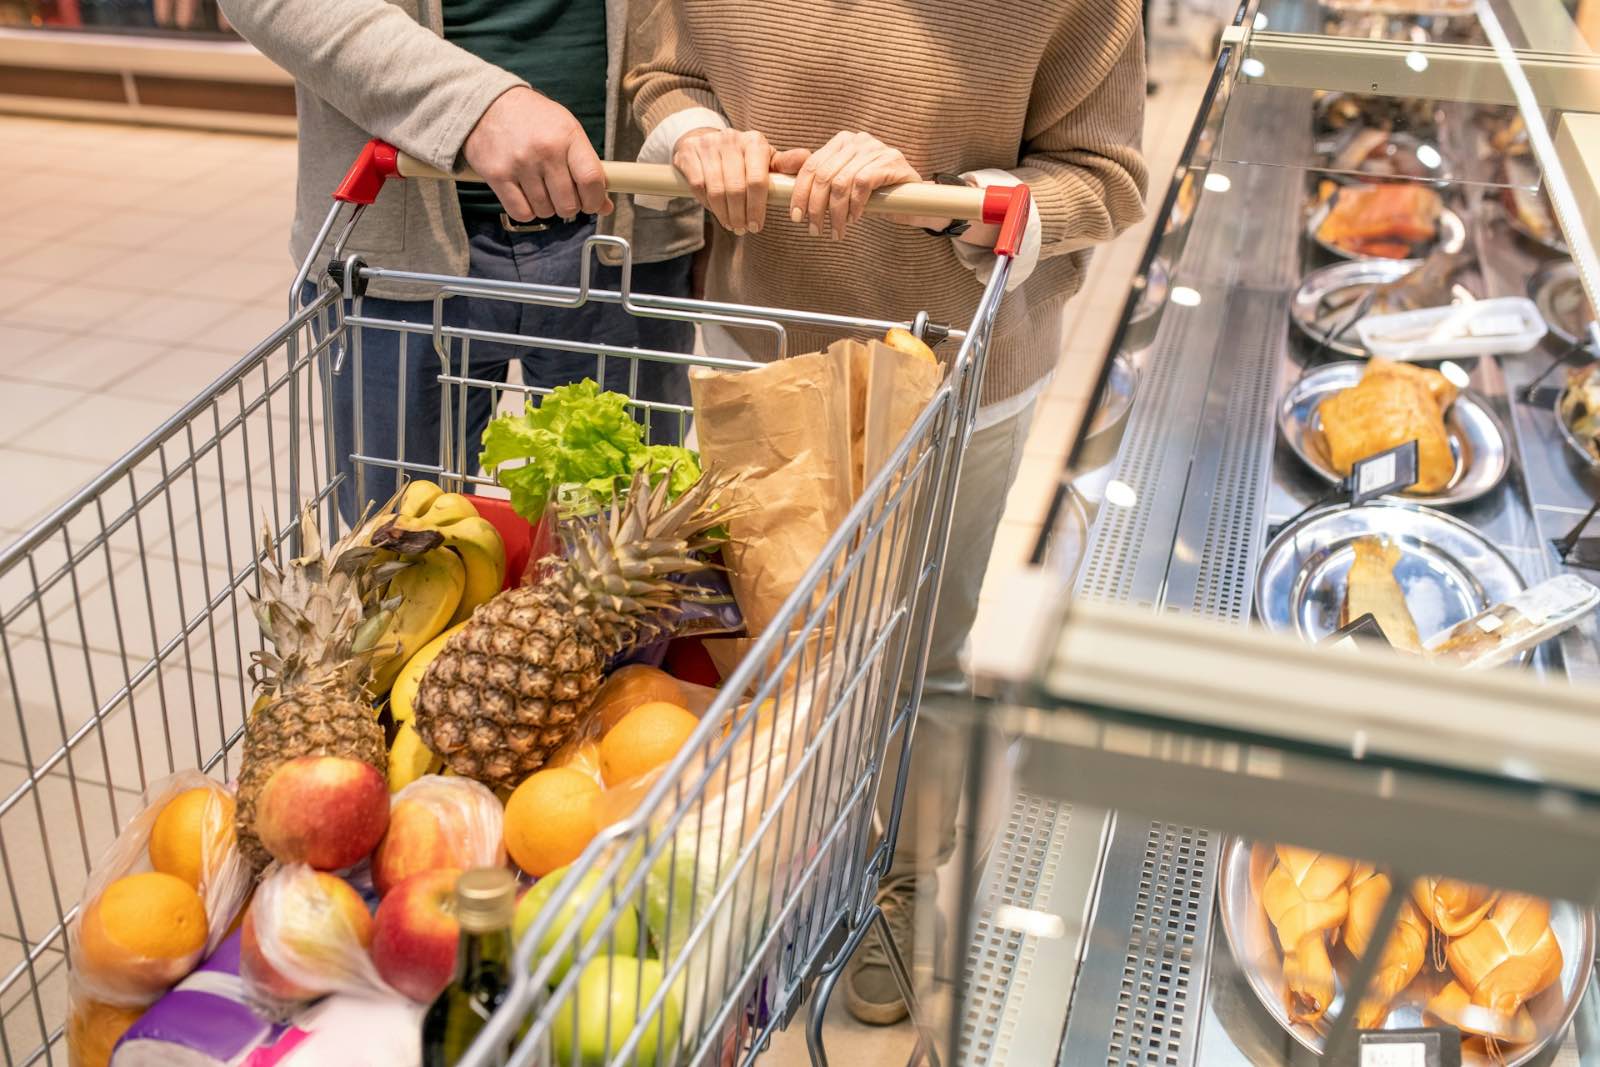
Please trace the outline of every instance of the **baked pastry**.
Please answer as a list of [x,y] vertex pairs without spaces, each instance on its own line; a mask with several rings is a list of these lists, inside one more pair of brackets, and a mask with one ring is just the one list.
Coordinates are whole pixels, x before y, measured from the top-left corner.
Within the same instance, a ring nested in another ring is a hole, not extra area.
[[1394,575],[1394,568],[1402,556],[1397,547],[1374,536],[1363,536],[1352,542],[1354,558],[1347,576],[1341,625],[1347,625],[1366,614],[1371,614],[1391,646],[1407,652],[1420,653],[1421,643],[1415,622],[1406,605],[1404,595]]
[[1443,416],[1457,395],[1457,388],[1435,370],[1373,358],[1357,385],[1330,396],[1320,404],[1319,417],[1331,464],[1338,473],[1348,477],[1356,462],[1414,439],[1418,441],[1418,478],[1413,488],[1418,494],[1442,491],[1455,477],[1456,463]]

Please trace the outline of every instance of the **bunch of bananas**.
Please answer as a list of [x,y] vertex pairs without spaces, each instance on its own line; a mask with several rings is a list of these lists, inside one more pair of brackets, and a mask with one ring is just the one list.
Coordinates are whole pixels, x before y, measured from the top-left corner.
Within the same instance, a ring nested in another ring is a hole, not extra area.
[[389,711],[398,729],[389,755],[389,786],[396,791],[422,775],[438,771],[440,763],[422,742],[413,725],[413,703],[422,674],[447,641],[468,620],[476,608],[492,599],[503,588],[507,566],[504,544],[493,524],[482,517],[466,495],[445,492],[435,483],[419,480],[409,483],[392,511],[377,516],[368,523],[370,543],[378,548],[393,548],[417,560],[393,579],[387,595],[402,599],[382,642],[395,646],[395,651],[375,662],[373,688],[375,698],[387,694]]

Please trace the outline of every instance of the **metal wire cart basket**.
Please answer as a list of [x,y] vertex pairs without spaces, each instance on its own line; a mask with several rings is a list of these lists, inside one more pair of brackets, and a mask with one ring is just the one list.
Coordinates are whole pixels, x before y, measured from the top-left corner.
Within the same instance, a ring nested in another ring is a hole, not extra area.
[[[345,238],[387,178],[427,172],[376,141],[353,168],[292,291],[289,320],[117,462],[0,555],[0,696],[11,737],[0,765],[0,861],[7,891],[0,912],[5,1063],[65,1062],[66,932],[90,870],[154,780],[189,767],[231,780],[252,695],[244,667],[261,640],[246,596],[258,590],[257,538],[264,516],[280,555],[294,551],[301,503],[317,501],[333,533],[341,528],[332,408],[336,377],[368,358],[374,336],[397,332],[424,358],[439,360],[440,463],[405,463],[404,434],[392,455],[358,440],[351,456],[356,480],[383,469],[462,491],[493,493],[460,426],[469,400],[518,406],[541,390],[473,375],[474,344],[565,350],[594,359],[597,378],[626,366],[630,383],[649,361],[742,367],[732,361],[477,331],[452,324],[444,309],[461,301],[503,301],[574,309],[591,302],[621,303],[634,315],[757,326],[779,336],[793,324],[871,335],[908,323],[671,299],[631,292],[627,246],[618,240],[623,260],[621,289],[560,288],[395,272],[344,255]],[[657,908],[672,934],[660,955],[666,982],[625,1027],[608,1024],[603,1063],[657,1062],[687,1064],[751,1062],[822,978],[812,1009],[817,1057],[829,980],[875,922],[874,888],[888,861],[896,827],[874,830],[873,803],[881,773],[901,767],[915,714],[962,447],[972,427],[990,332],[1027,213],[1027,190],[959,190],[943,211],[1005,224],[975,321],[958,330],[913,323],[956,349],[944,381],[771,625],[724,684],[697,731],[630,817],[600,833],[518,948],[511,994],[464,1062],[494,1063],[510,1041],[513,1063],[551,1062],[549,1032],[564,1013],[575,1026],[590,1008],[575,994],[582,963],[610,952],[624,911]],[[368,281],[408,281],[433,299],[432,322],[389,321],[363,306]],[[681,191],[670,169],[611,165],[610,184],[616,192]],[[635,398],[639,420],[690,420],[690,407]],[[878,209],[905,209],[916,189],[881,194]],[[556,950],[540,957],[535,948],[560,914]],[[571,948],[578,962],[551,986],[558,955]],[[671,1020],[663,1006],[670,986],[683,1017]]]

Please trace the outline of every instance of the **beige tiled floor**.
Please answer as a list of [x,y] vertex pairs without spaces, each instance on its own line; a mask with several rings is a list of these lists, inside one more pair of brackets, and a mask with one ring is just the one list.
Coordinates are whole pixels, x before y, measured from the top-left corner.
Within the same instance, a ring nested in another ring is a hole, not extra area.
[[[283,139],[0,117],[0,239],[0,464],[8,490],[0,495],[0,548],[10,543],[135,444],[284,320],[290,268],[286,252],[296,146]],[[208,565],[200,565],[196,530],[169,530],[146,565],[137,550],[146,533],[129,527],[110,538],[106,550],[55,589],[40,618],[22,618],[3,633],[33,745],[24,753],[13,729],[0,730],[0,796],[17,786],[23,769],[80,727],[81,712],[123,684],[136,696],[130,722],[111,722],[73,749],[74,786],[59,772],[40,786],[41,810],[27,803],[0,815],[0,839],[23,906],[21,920],[0,894],[0,985],[22,957],[19,933],[35,941],[56,915],[54,899],[74,900],[106,829],[125,816],[141,775],[192,764],[197,744],[209,752],[241,712],[243,689],[233,635],[201,630],[151,677],[130,681],[125,672],[150,654],[151,628],[165,636],[194,611],[196,590],[212,596],[228,578],[210,529]],[[1026,554],[1149,229],[1144,225],[1097,254],[1087,284],[1071,305],[1067,349],[1039,414],[998,540],[991,573]],[[1151,61],[1163,88],[1149,106],[1146,141],[1157,200],[1191,118],[1206,63],[1176,37],[1157,39]],[[912,1040],[906,1027],[875,1031],[852,1024],[836,996],[828,1026],[835,1063],[903,1060]],[[36,1041],[38,1026],[24,978],[0,999],[12,1054]],[[64,538],[40,548],[32,564],[0,577],[0,610],[66,557]],[[55,942],[35,964],[48,1025],[60,1022],[65,970]],[[238,485],[204,466],[184,489],[210,508],[232,501]],[[155,620],[128,648],[106,637],[119,628],[97,625],[114,610]],[[777,1038],[769,1062],[798,1065],[807,1061],[798,1025]],[[145,565],[151,566],[150,604],[128,604],[127,589],[143,589]],[[47,664],[37,633],[48,626],[61,654]],[[191,709],[164,729],[159,707]],[[91,842],[78,845],[80,817]],[[146,516],[160,520],[159,499]]]

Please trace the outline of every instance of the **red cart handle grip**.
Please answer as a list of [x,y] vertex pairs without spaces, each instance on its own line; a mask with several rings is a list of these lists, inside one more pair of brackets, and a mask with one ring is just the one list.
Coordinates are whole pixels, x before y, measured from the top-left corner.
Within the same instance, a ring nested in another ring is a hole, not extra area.
[[[865,209],[869,213],[945,217],[1001,224],[1001,233],[995,249],[999,254],[1015,256],[1027,224],[1029,198],[1027,186],[992,186],[986,189],[956,187],[929,183],[909,183],[873,193]],[[470,170],[449,174],[403,153],[376,138],[366,144],[334,193],[335,200],[367,206],[374,202],[384,184],[391,177],[482,181]],[[603,163],[609,192],[675,197],[692,195],[688,185],[671,166],[609,161]],[[769,175],[769,190],[774,204],[788,201],[795,180],[788,175]]]
[[1000,223],[1000,231],[995,244],[996,255],[1014,258],[1019,255],[1031,215],[1031,189],[1025,184],[1020,183],[1012,186],[990,185],[985,191],[983,220],[988,223]]

